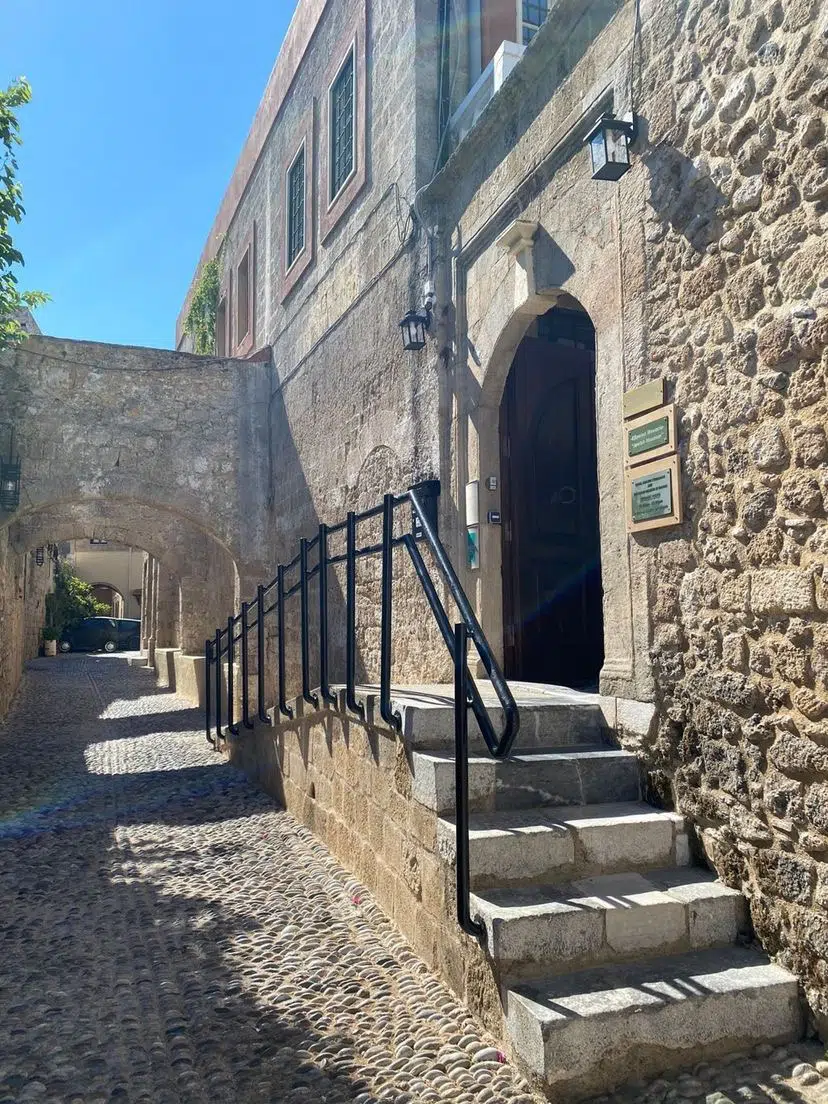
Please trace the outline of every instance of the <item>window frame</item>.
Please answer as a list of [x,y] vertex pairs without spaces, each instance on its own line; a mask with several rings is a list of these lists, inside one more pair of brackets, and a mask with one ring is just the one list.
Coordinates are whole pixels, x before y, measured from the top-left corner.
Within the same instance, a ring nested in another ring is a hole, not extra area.
[[[229,297],[228,288],[225,283],[220,289],[216,310],[215,333],[214,337],[215,355],[219,357],[226,357],[230,356],[229,327],[230,322],[229,311]],[[220,321],[223,313],[224,322],[223,331],[223,351],[220,347],[219,337],[220,333]]]
[[[328,151],[327,198],[329,207],[333,205],[344,190],[356,172],[357,161],[356,138],[356,109],[357,105],[356,92],[357,77],[356,68],[356,40],[354,39],[327,90],[328,101],[327,106],[329,122],[328,139],[329,146]],[[351,72],[351,118],[350,123],[351,167],[334,194],[334,175],[336,164],[334,144],[335,140],[333,100],[335,87],[349,64]]]
[[516,42],[525,48],[529,43],[524,43],[523,38],[524,27],[535,27],[530,43],[542,26],[549,14],[549,4],[550,0],[543,0],[546,5],[546,15],[543,22],[537,25],[529,23],[523,18],[523,0],[516,0],[517,29]]
[[[255,250],[255,221],[250,231],[242,243],[230,272],[230,287],[233,293],[227,295],[228,309],[230,313],[232,332],[232,341],[228,346],[233,357],[243,357],[252,350],[254,341],[255,307],[256,283],[255,278],[256,263]],[[248,260],[248,283],[247,328],[244,334],[238,335],[239,272],[246,256]]]
[[[307,246],[306,236],[307,174],[307,166],[306,162],[307,152],[304,137],[285,173],[285,272],[289,273],[294,264],[300,259]],[[293,200],[292,187],[294,179],[294,171],[302,157],[301,168],[301,189],[302,201],[301,224],[301,245],[291,257],[292,236],[294,231],[293,214]]]
[[[325,74],[322,107],[322,131],[320,145],[320,191],[324,189],[320,202],[320,240],[324,241],[351,205],[367,181],[367,114],[366,7],[363,2],[354,21],[348,26],[332,52],[332,60]],[[353,166],[348,178],[344,181],[335,196],[331,197],[333,164],[332,159],[332,89],[348,60],[350,54],[353,58]]]
[[[311,105],[288,147],[288,157],[282,175],[282,198],[283,214],[279,220],[283,239],[280,250],[281,258],[281,301],[287,297],[313,261],[315,254],[315,225],[314,214],[315,196],[314,111]],[[303,147],[305,152],[305,180],[304,243],[303,248],[292,261],[288,264],[289,232],[289,175]]]

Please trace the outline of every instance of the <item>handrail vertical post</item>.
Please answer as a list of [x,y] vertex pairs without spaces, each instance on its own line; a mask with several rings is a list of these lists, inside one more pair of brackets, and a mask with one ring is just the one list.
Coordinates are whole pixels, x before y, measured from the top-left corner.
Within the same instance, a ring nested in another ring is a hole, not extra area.
[[265,654],[266,648],[264,616],[265,618],[264,585],[260,583],[257,588],[257,596],[256,600],[257,610],[257,706],[258,720],[263,724],[269,724],[270,720],[265,710]]
[[346,707],[361,717],[365,714],[364,706],[356,700],[355,693],[356,649],[356,513],[350,510],[347,515],[346,530],[346,697]]
[[472,639],[504,711],[505,717],[504,727],[499,740],[489,744],[489,732],[483,731],[491,753],[496,759],[505,758],[509,753],[518,733],[520,721],[518,710],[505,678],[487,642],[483,631],[445,550],[438,537],[428,510],[424,504],[417,487],[411,487],[407,495],[418,515],[424,536],[460,614],[467,626]]
[[380,688],[380,711],[382,719],[388,724],[399,731],[402,727],[400,715],[393,711],[391,700],[391,660],[392,624],[393,555],[394,494],[385,494],[383,503],[382,544],[381,619]]
[[228,664],[227,687],[227,731],[229,735],[236,737],[240,735],[238,727],[234,723],[234,674],[235,652],[235,620],[234,616],[229,616],[227,626],[227,658]]
[[249,644],[248,637],[249,629],[248,622],[249,604],[246,600],[241,605],[241,668],[242,690],[242,718],[243,726],[247,729],[253,729],[254,726],[249,715]]
[[214,649],[215,667],[215,717],[216,747],[222,738],[221,713],[221,699],[222,695],[221,676],[221,630],[216,628]]
[[303,699],[314,707],[318,706],[318,697],[311,692],[310,683],[309,617],[308,555],[308,538],[300,538],[300,598],[302,695]]
[[205,729],[207,742],[215,746],[212,735],[211,698],[211,674],[213,643],[208,638],[205,642]]
[[320,696],[322,702],[336,704],[336,695],[332,694],[329,686],[328,623],[328,527],[323,523],[319,525],[318,542],[319,623],[319,636]]
[[465,623],[456,623],[454,630],[454,699],[455,721],[455,765],[457,917],[460,928],[484,943],[486,934],[485,927],[471,918],[470,905],[470,856],[469,823],[468,756],[468,712],[467,651],[468,631]]
[[277,632],[277,645],[278,703],[280,714],[289,718],[293,718],[293,710],[287,705],[285,695],[285,615],[284,578],[285,570],[283,565],[279,565],[277,571],[277,613],[278,617]]

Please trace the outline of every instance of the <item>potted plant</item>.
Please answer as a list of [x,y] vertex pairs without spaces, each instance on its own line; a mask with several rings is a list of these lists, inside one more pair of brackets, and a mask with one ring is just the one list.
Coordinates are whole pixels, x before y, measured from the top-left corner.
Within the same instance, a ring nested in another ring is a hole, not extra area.
[[42,631],[42,637],[44,649],[44,655],[54,657],[57,653],[57,640],[58,634],[56,630],[52,628],[44,628]]

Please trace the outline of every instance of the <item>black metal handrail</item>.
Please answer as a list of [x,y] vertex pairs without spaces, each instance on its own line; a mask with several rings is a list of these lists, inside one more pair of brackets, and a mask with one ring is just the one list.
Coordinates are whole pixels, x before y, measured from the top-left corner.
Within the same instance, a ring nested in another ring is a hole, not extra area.
[[[255,602],[242,601],[239,614],[228,617],[225,629],[217,628],[213,638],[205,642],[206,677],[205,711],[207,740],[217,748],[223,737],[238,739],[242,733],[234,716],[234,668],[239,644],[242,726],[251,730],[249,691],[249,633],[256,630],[258,722],[270,724],[265,708],[265,622],[270,615],[276,618],[276,714],[291,719],[294,713],[287,703],[285,660],[285,605],[292,596],[299,596],[301,680],[301,697],[316,709],[337,702],[329,681],[328,568],[345,564],[345,708],[364,719],[364,707],[356,698],[356,560],[381,553],[380,666],[379,711],[384,722],[398,731],[403,727],[400,714],[393,709],[391,683],[393,549],[405,547],[455,666],[455,716],[458,921],[464,930],[480,939],[484,929],[471,919],[469,911],[468,757],[468,708],[473,712],[489,752],[496,760],[507,757],[520,728],[517,706],[437,532],[438,481],[428,481],[398,495],[386,494],[382,504],[360,513],[352,511],[338,525],[320,525],[317,536],[300,539],[298,554],[289,562],[278,566],[274,579],[258,586]],[[503,710],[504,724],[498,734],[468,668],[467,647],[471,639]],[[310,593],[313,580],[318,580],[318,694],[311,689]],[[460,623],[453,626],[420,549],[425,544],[460,615]],[[359,524],[382,517],[382,541],[360,547],[357,538]],[[395,510],[407,504],[412,508],[412,531],[394,537]],[[330,555],[330,537],[345,533],[346,552]],[[226,703],[223,703],[222,658],[227,662]]]

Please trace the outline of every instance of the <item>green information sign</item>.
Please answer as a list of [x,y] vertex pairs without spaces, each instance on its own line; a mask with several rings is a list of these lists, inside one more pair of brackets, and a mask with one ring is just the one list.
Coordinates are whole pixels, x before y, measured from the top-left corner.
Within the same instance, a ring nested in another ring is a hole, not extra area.
[[633,429],[628,430],[628,453],[630,457],[637,456],[668,443],[669,439],[669,422],[668,417],[664,416]]
[[673,502],[671,472],[668,468],[632,480],[631,488],[632,504],[631,509],[633,524],[670,516],[673,512]]

